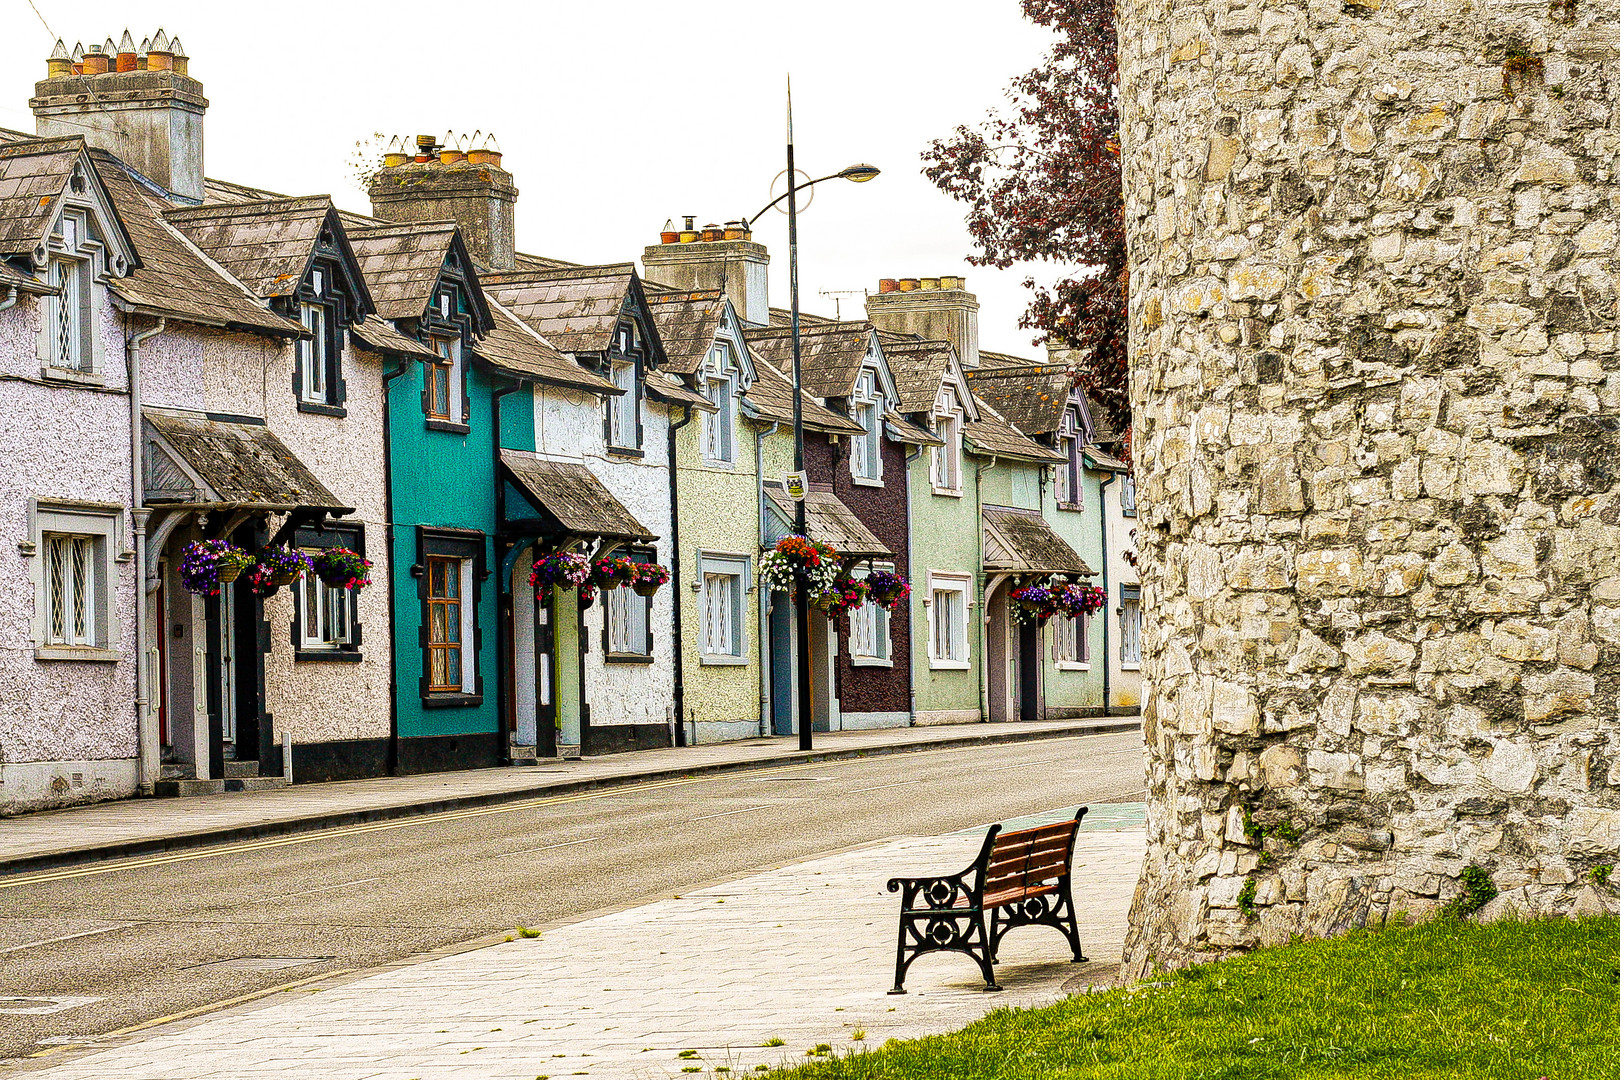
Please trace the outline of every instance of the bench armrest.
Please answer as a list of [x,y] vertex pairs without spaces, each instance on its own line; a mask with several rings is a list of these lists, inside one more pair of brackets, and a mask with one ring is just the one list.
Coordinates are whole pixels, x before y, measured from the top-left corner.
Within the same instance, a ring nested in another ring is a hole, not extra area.
[[975,868],[970,868],[966,872],[954,875],[889,879],[887,887],[888,891],[902,893],[902,911],[959,909],[959,904],[965,901],[968,906],[975,906],[976,896],[969,879]]

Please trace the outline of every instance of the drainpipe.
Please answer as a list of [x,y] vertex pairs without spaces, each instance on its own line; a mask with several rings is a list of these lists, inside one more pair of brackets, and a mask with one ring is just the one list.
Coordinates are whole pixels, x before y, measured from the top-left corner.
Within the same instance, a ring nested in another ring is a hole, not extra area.
[[[908,604],[907,611],[908,625],[908,664],[909,704],[908,727],[917,727],[917,667],[915,643],[915,624],[911,614],[913,605]],[[907,486],[906,508],[907,570],[908,580],[914,580],[915,568],[912,556],[913,520],[912,507],[913,501],[910,494],[909,471],[912,464],[922,453],[924,448],[920,445],[904,459]]]
[[503,398],[523,388],[522,382],[515,382],[508,386],[495,389],[491,395],[492,433],[492,480],[495,498],[495,526],[493,540],[500,570],[496,588],[497,608],[497,650],[496,689],[498,721],[507,738],[507,750],[503,756],[509,766],[513,731],[515,727],[515,711],[508,697],[514,674],[509,669],[515,662],[513,604],[510,590],[511,576],[506,560],[498,550],[505,519],[504,483],[501,476],[502,424],[501,402]]
[[983,567],[982,477],[985,471],[994,467],[997,458],[992,454],[986,462],[975,469],[975,489],[976,525],[980,550],[979,565],[975,577],[978,602],[975,620],[978,636],[979,676],[979,694],[981,710],[981,723],[988,723],[990,718],[987,678],[986,627],[988,615]]
[[4,311],[12,307],[16,304],[18,297],[18,290],[17,286],[13,285],[8,288],[6,299],[0,301],[0,311]]
[[[773,710],[772,676],[774,669],[774,659],[767,644],[769,631],[768,623],[772,610],[772,593],[760,587],[758,600],[759,616],[755,646],[760,662],[760,737],[766,737],[772,734],[771,722]],[[776,434],[780,430],[781,422],[773,422],[768,431],[756,431],[755,462],[759,546],[763,547],[767,530],[766,497],[764,493],[763,460],[762,448],[764,440]]]
[[1104,693],[1103,716],[1107,716],[1112,705],[1111,694],[1111,673],[1112,659],[1110,650],[1109,609],[1112,603],[1109,574],[1107,496],[1107,489],[1118,476],[1110,470],[1099,486],[1099,507],[1102,517],[1101,527],[1102,553],[1102,587],[1105,594],[1105,603],[1101,612],[1104,616],[1103,635],[1103,689]]
[[[160,317],[155,327],[129,337],[127,348],[127,376],[129,381],[132,497],[131,508],[135,552],[136,604],[135,647],[136,697],[135,701],[138,739],[138,781],[141,794],[151,794],[160,771],[161,749],[157,730],[149,709],[150,691],[147,664],[147,612],[145,583],[147,511],[144,507],[144,489],[140,384],[141,374],[140,350],[143,343],[164,331],[167,319]],[[14,302],[16,289],[12,288],[9,301]]]
[[387,592],[389,609],[390,665],[390,696],[389,700],[390,728],[385,766],[387,775],[397,775],[399,754],[398,669],[396,624],[397,620],[396,592],[397,554],[395,543],[396,527],[392,502],[391,432],[390,407],[390,383],[412,369],[413,362],[406,358],[399,370],[383,373],[382,394],[383,454],[386,539],[388,554]]
[[[681,590],[676,586],[672,591],[673,708],[675,715],[675,746],[682,747],[687,746],[684,709],[684,646],[681,595]],[[669,424],[667,428],[667,467],[669,479],[671,522],[671,549],[674,555],[675,571],[672,575],[672,584],[679,585],[681,557],[678,505],[678,475],[676,451],[677,431],[691,422],[694,408],[686,404],[680,421]]]

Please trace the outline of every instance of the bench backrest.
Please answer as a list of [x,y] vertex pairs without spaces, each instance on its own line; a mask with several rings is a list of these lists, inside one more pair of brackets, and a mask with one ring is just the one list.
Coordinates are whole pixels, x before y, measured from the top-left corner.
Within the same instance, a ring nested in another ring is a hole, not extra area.
[[1068,875],[1077,831],[1086,809],[1082,807],[1073,819],[1048,825],[993,835],[990,841],[981,881],[981,894],[987,904],[1022,897],[1042,884]]

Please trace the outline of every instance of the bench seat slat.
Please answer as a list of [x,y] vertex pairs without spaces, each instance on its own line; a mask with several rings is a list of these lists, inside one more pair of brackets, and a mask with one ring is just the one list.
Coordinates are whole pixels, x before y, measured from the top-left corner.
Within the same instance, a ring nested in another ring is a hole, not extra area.
[[1031,897],[1054,894],[1058,891],[1058,886],[1054,883],[1046,885],[1025,886],[1003,890],[993,893],[986,891],[983,902],[986,908],[998,907]]

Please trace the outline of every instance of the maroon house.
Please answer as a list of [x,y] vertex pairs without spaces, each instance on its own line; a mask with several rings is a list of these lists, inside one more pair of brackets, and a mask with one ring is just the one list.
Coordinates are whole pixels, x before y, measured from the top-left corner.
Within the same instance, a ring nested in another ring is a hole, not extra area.
[[[875,329],[868,323],[817,323],[801,326],[801,369],[805,396],[852,422],[849,431],[806,430],[805,465],[812,486],[806,509],[811,539],[827,540],[853,561],[857,576],[880,568],[910,577],[906,458],[935,440],[930,433],[906,422],[895,412],[896,390]],[[910,621],[904,604],[892,614],[869,602],[842,618],[830,621],[816,614],[812,620],[812,666],[816,731],[906,726],[912,722]],[[793,341],[788,327],[747,330],[748,343],[760,360],[791,378]],[[793,506],[773,484],[766,489],[779,524],[792,522]],[[773,624],[773,651],[778,641]]]

